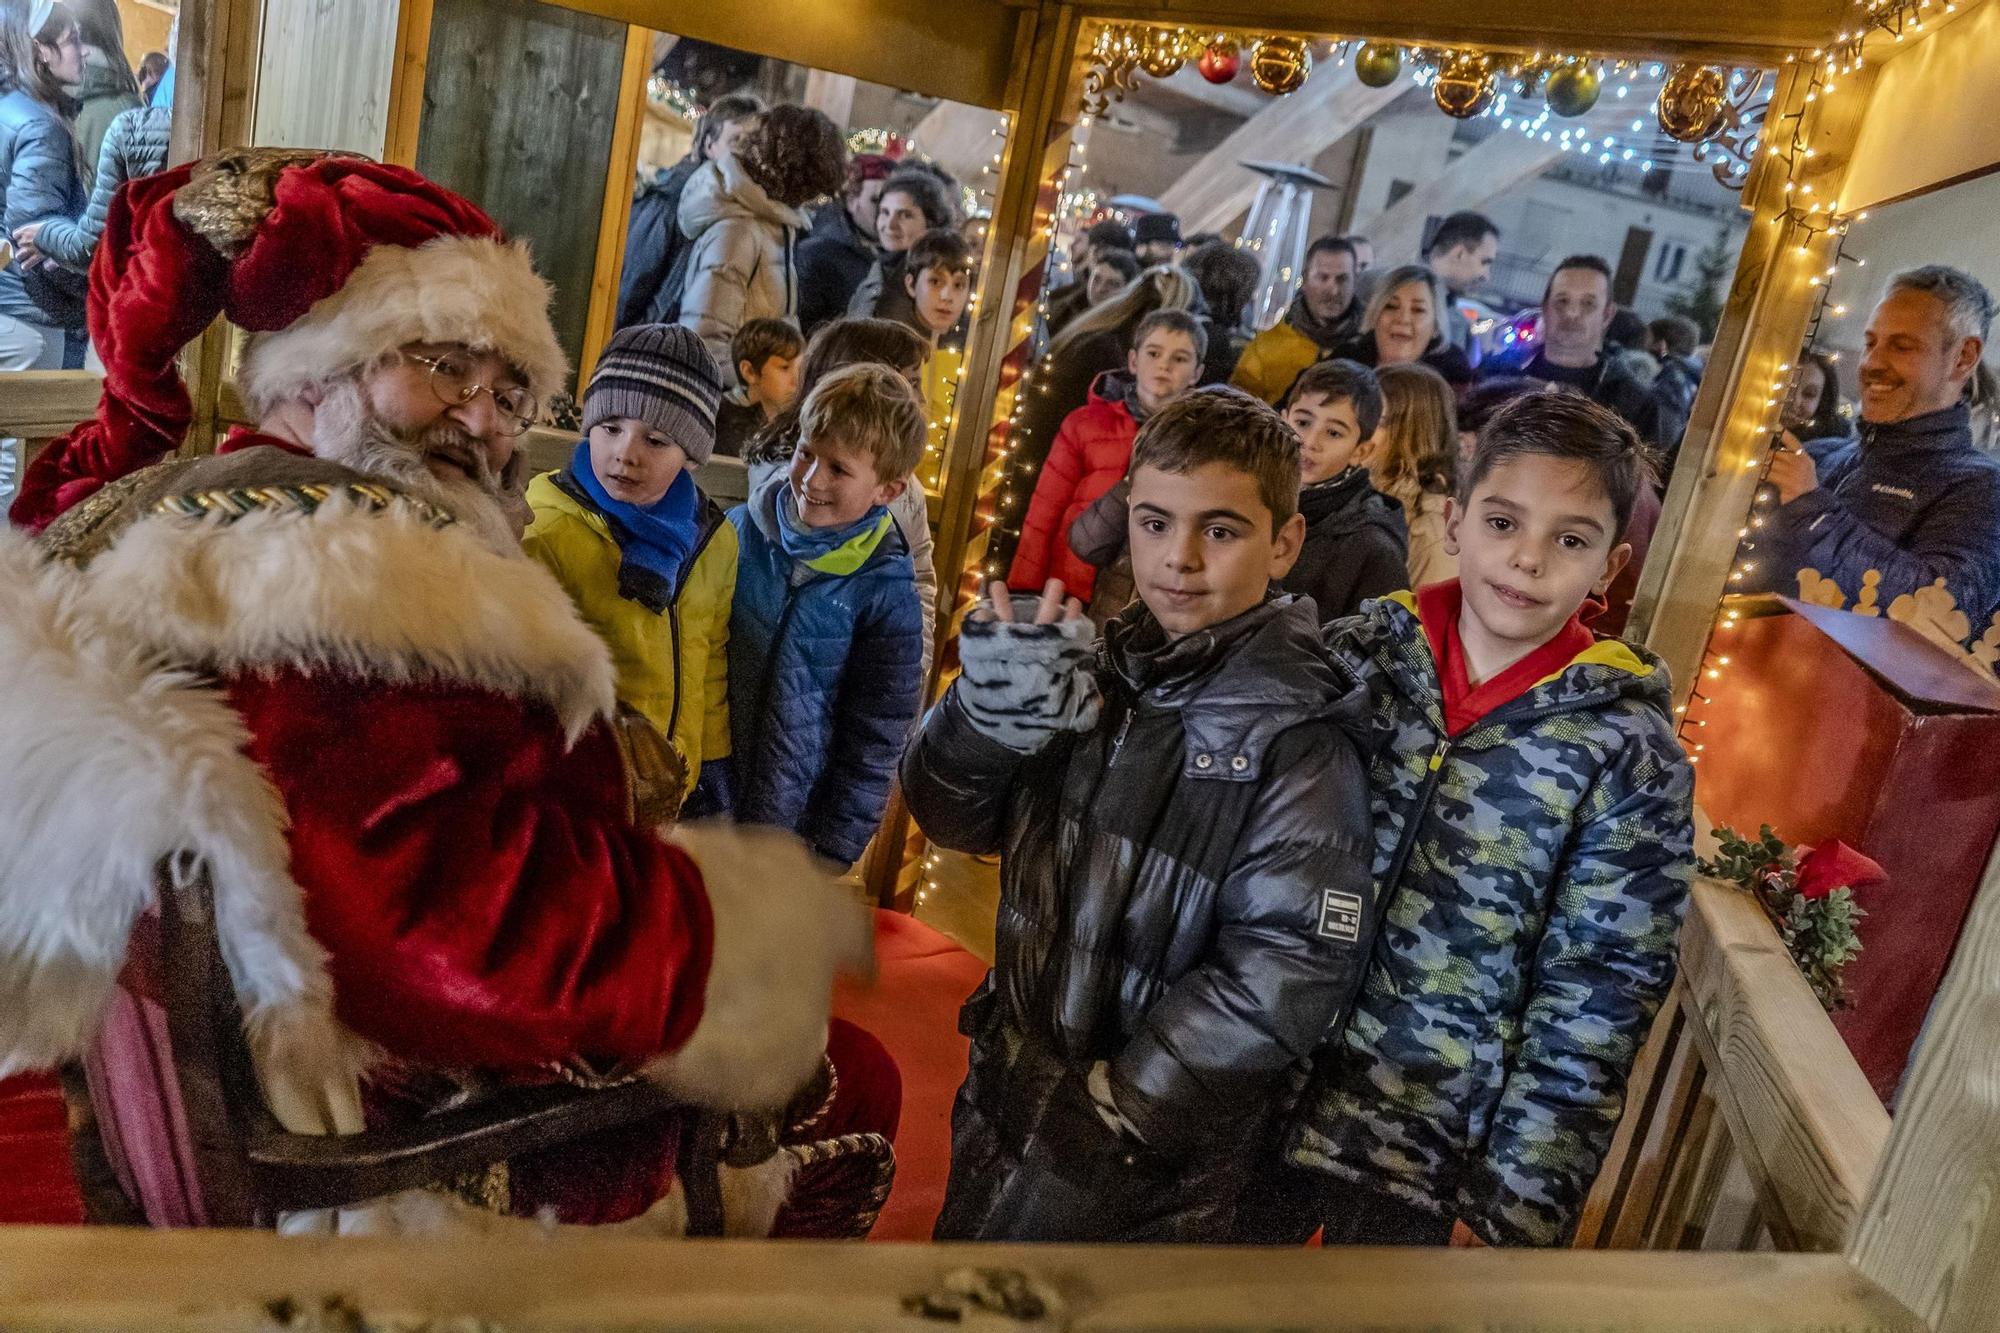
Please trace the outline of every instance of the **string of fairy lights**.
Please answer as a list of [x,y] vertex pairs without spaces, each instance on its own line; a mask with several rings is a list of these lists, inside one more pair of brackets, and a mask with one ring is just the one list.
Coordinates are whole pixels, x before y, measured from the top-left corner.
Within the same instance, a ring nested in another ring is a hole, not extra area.
[[[1949,15],[1958,9],[1954,0],[1873,0],[1860,6],[1854,28],[1842,31],[1831,46],[1786,59],[1809,67],[1800,106],[1766,127],[1765,153],[1785,164],[1782,206],[1769,223],[1780,230],[1779,247],[1814,294],[1800,354],[1779,364],[1762,399],[1752,390],[1738,397],[1755,419],[1753,434],[1761,442],[1742,465],[1759,473],[1750,508],[1738,533],[1738,549],[1706,641],[1688,702],[1678,707],[1680,739],[1692,762],[1699,764],[1706,746],[1700,735],[1710,722],[1703,714],[1731,662],[1728,636],[1741,625],[1742,611],[1729,603],[1730,594],[1757,570],[1755,540],[1767,521],[1764,513],[1776,498],[1766,479],[1783,437],[1782,411],[1797,387],[1809,353],[1815,352],[1827,321],[1847,315],[1847,307],[1833,299],[1833,287],[1844,263],[1863,268],[1867,260],[1847,253],[1846,242],[1854,223],[1867,220],[1867,210],[1843,214],[1837,198],[1818,199],[1813,182],[1804,179],[1817,155],[1806,126],[1809,113],[1839,91],[1840,80],[1864,68],[1870,38],[1885,37],[1896,43],[1924,31],[1923,15],[1936,7]],[[1838,362],[1838,350],[1823,354]]]

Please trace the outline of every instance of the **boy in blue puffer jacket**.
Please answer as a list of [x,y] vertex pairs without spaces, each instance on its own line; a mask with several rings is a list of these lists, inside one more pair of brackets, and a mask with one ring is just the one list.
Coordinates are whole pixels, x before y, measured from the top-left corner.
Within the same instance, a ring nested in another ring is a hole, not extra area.
[[1238,1239],[1298,1243],[1323,1223],[1327,1243],[1444,1244],[1460,1220],[1488,1244],[1551,1246],[1568,1242],[1618,1123],[1630,1068],[1676,970],[1676,941],[1692,873],[1692,767],[1675,737],[1668,672],[1657,658],[1617,640],[1598,640],[1582,621],[1631,555],[1619,536],[1652,472],[1635,432],[1616,415],[1578,395],[1547,392],[1512,401],[1487,423],[1447,514],[1447,547],[1459,560],[1459,579],[1373,601],[1324,630],[1333,653],[1368,689],[1376,738],[1371,776],[1376,882],[1384,924],[1349,1026],[1318,1053],[1313,1081],[1282,1142],[1283,1162],[1257,1184]]
[[923,679],[921,608],[909,552],[887,509],[922,456],[925,415],[907,381],[885,366],[857,363],[821,379],[801,407],[799,443],[788,470],[775,474],[729,515],[741,545],[730,635],[729,692],[739,821],[793,829],[821,856],[844,868],[858,859],[882,818],[897,761],[920,702]]

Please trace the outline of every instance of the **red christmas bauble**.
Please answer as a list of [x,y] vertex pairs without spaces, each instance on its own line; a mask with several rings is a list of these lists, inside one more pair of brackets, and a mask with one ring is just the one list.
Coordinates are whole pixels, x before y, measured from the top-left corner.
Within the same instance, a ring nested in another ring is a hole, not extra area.
[[1233,42],[1211,42],[1203,51],[1198,62],[1198,70],[1202,77],[1213,84],[1225,84],[1231,82],[1239,71],[1241,64],[1240,48]]

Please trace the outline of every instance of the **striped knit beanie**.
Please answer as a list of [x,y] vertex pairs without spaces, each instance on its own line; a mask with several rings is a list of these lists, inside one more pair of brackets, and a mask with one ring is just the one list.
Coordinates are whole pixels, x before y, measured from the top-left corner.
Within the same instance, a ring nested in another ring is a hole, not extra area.
[[714,450],[717,412],[723,392],[721,373],[701,337],[677,323],[630,326],[616,333],[598,360],[585,394],[582,426],[586,434],[599,423],[618,418],[636,419],[665,434],[682,447],[692,463],[707,463]]

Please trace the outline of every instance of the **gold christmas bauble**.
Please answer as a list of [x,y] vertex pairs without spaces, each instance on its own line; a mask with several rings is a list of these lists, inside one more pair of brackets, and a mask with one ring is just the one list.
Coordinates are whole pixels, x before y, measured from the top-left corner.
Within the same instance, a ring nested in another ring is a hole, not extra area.
[[1254,82],[1261,90],[1274,95],[1290,94],[1303,85],[1311,69],[1312,58],[1304,41],[1290,37],[1269,37],[1258,42],[1251,54],[1251,70]]
[[1393,44],[1370,42],[1360,47],[1355,56],[1354,66],[1357,77],[1364,85],[1377,88],[1386,87],[1400,75],[1402,64],[1401,49]]
[[1157,78],[1169,77],[1178,71],[1186,61],[1187,34],[1177,29],[1150,28],[1144,32],[1140,43],[1139,66],[1148,74]]
[[1692,143],[1710,138],[1721,128],[1727,108],[1727,79],[1719,67],[1684,63],[1674,67],[1661,89],[1657,105],[1658,120],[1663,131],[1678,141]]
[[1562,66],[1548,76],[1544,91],[1544,99],[1549,109],[1557,115],[1565,117],[1579,117],[1590,111],[1598,101],[1601,90],[1601,79],[1597,69],[1585,63]]
[[1487,57],[1461,53],[1452,56],[1440,67],[1433,89],[1434,100],[1439,108],[1455,118],[1465,119],[1481,114],[1492,102],[1495,95],[1492,63]]

